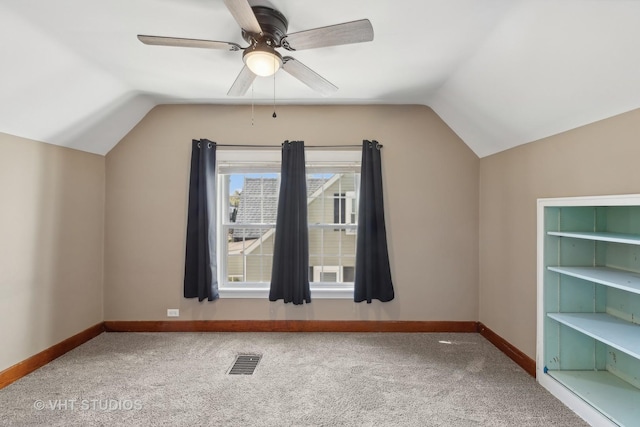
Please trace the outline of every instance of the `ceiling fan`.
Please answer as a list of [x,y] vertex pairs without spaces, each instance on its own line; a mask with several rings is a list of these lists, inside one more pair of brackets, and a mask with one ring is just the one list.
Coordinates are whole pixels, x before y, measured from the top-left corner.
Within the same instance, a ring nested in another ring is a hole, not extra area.
[[257,76],[271,76],[281,68],[311,88],[325,95],[335,92],[337,87],[291,56],[282,56],[275,48],[282,48],[292,51],[373,41],[373,29],[369,20],[365,19],[287,34],[288,21],[282,13],[272,8],[264,6],[251,6],[247,0],[223,0],[226,6],[242,30],[242,37],[250,46],[242,47],[236,43],[206,40],[145,35],[138,35],[138,39],[143,43],[150,45],[203,48],[233,51],[243,51],[244,66],[228,92],[228,96],[241,96],[245,94]]

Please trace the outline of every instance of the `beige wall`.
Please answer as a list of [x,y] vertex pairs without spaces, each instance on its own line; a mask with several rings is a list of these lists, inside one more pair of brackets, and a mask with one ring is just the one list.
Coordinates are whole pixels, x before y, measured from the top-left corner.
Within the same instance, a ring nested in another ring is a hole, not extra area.
[[105,161],[104,157],[24,139],[0,133],[0,371],[9,367],[103,320],[103,252]]
[[[251,108],[246,106],[159,106],[110,152],[106,158],[0,133],[0,325],[0,371],[103,320],[165,319],[167,308],[181,308],[181,319],[319,319],[480,320],[533,359],[535,352],[536,280],[536,199],[540,197],[640,193],[640,143],[640,109],[479,160],[429,108],[421,106],[278,107],[279,118],[272,120],[270,107],[256,107],[255,126],[251,126]],[[182,298],[182,284],[190,139],[207,137],[221,143],[277,144],[286,139],[303,139],[309,144],[359,144],[362,139],[376,139],[384,144],[383,161],[387,225],[396,297],[391,303],[356,304],[341,300],[315,300],[305,307],[262,300],[224,300],[200,303]],[[105,279],[102,287],[104,247]]]
[[579,128],[481,159],[480,170],[480,321],[531,357],[535,358],[536,330],[536,198],[572,196],[640,193],[640,109],[631,112]]
[[[271,117],[272,107],[255,107],[255,126],[251,125],[251,106],[223,106],[165,105],[152,110],[106,157],[105,320],[166,320],[166,308],[181,308],[181,319],[291,319],[346,320],[352,319],[447,320],[476,320],[478,316],[478,158],[443,122],[431,109],[421,106],[279,106],[277,120]],[[222,144],[279,144],[285,140],[304,140],[308,145],[361,144],[362,139],[376,139],[383,144],[384,185],[391,264],[397,298],[390,303],[356,304],[348,300],[314,300],[310,305],[298,306],[257,299],[227,299],[203,303],[182,297],[182,288],[190,146],[193,138],[208,138]]]

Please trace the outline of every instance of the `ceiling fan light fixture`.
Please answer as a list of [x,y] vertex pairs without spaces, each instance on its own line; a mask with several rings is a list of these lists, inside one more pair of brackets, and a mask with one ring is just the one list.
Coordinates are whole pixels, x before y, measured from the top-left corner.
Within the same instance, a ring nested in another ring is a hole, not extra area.
[[243,55],[243,60],[246,65],[255,75],[264,77],[274,75],[283,64],[281,55],[272,47],[266,44],[259,44],[246,49]]

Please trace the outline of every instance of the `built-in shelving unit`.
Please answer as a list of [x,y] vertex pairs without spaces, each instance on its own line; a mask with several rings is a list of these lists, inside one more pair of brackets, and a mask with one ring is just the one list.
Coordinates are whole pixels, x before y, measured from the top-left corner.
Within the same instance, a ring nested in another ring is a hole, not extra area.
[[635,426],[640,424],[640,195],[552,199],[539,199],[538,204],[538,331],[537,378],[539,382],[585,419],[593,425]]

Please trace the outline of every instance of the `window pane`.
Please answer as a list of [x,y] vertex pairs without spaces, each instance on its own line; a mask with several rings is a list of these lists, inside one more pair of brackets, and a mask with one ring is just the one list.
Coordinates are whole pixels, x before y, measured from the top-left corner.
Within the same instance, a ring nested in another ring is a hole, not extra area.
[[[356,198],[359,174],[351,172],[337,173],[309,174],[307,182],[321,187],[309,188],[308,192],[310,196],[308,201],[310,262],[311,269],[310,280],[314,282],[333,282],[338,283],[353,282],[353,267],[355,263],[355,248],[356,244],[355,227],[348,227],[337,228],[332,224],[355,224],[357,219]],[[344,278],[345,265],[349,274],[348,278]]]
[[336,282],[338,281],[338,277],[337,273],[333,272],[322,272],[320,276],[320,281],[323,282]]
[[[227,280],[230,282],[270,282],[273,257],[273,242],[275,235],[275,227],[248,228],[238,227],[230,227],[229,234],[234,237],[226,244],[228,249],[226,258]],[[249,234],[255,232],[259,234],[259,238],[242,238],[237,236],[249,235]]]
[[273,258],[272,256],[254,255],[248,254],[246,260],[247,282],[270,282]]
[[[311,256],[317,255],[320,256],[323,254],[323,234],[324,230],[319,228],[311,228],[309,231],[309,248],[310,260],[311,260]],[[314,265],[311,262],[310,265]]]
[[346,224],[346,193],[334,193],[334,223],[339,224]]
[[244,257],[241,255],[233,255],[229,254],[227,258],[227,276],[229,281],[238,282],[244,281]]
[[273,239],[275,232],[279,185],[279,174],[275,173],[265,172],[263,173],[233,173],[220,175],[222,186],[221,197],[228,199],[228,205],[229,215],[222,218],[223,224],[229,224],[225,229],[227,241],[227,251],[222,261],[227,283],[250,282],[270,282],[273,251]]
[[343,266],[348,266],[353,267],[355,264],[355,236],[347,236],[342,232],[336,232],[330,228],[311,227],[309,231],[310,254],[309,261],[311,268],[310,280],[313,282],[326,281],[321,279],[323,272],[336,272],[335,279],[330,282],[344,282],[341,271]]
[[[245,174],[243,184],[239,197],[238,212],[236,218],[236,223],[272,224],[276,222],[277,209],[279,186],[279,178],[273,174]],[[232,175],[232,182],[235,176]]]
[[344,267],[343,268],[343,282],[354,282],[355,278],[355,267],[353,266],[346,266]]
[[308,220],[309,224],[315,224],[328,223],[332,222],[333,208],[332,200],[326,200],[326,187],[331,181],[334,175],[335,174],[307,174],[308,214]]
[[[221,215],[223,241],[221,255],[221,288],[225,283],[235,287],[250,284],[262,283],[266,285],[270,282],[274,248],[274,241],[280,183],[280,175],[272,163],[266,166],[259,161],[225,165],[219,171],[219,194],[220,206],[228,205],[228,213]],[[352,160],[349,168],[336,162],[335,168],[330,162],[323,162],[321,166],[308,167],[307,182],[307,202],[309,229],[309,277],[311,282],[352,283],[354,274],[356,237],[354,225],[357,219],[357,200],[359,177]]]
[[307,182],[308,196],[308,216],[310,224],[355,224],[357,217],[357,191],[359,188],[359,174],[348,172],[349,173],[319,174],[308,174]]

